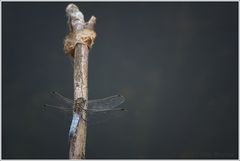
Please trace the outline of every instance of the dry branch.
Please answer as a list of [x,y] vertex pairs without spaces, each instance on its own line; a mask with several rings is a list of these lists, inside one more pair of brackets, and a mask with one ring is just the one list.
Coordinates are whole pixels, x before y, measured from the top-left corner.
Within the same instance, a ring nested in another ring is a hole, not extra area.
[[[87,102],[88,98],[88,62],[89,50],[92,46],[94,42],[96,35],[94,31],[94,27],[96,22],[96,19],[93,15],[88,22],[84,22],[84,15],[79,10],[77,6],[73,4],[69,4],[66,8],[66,12],[68,17],[69,30],[70,32],[65,40],[64,47],[65,52],[73,57],[74,61],[74,105],[73,109],[76,109],[77,103],[76,103],[78,99],[83,98]],[[87,103],[84,104],[84,110],[78,111],[80,116],[81,116],[80,121],[77,128],[76,133],[70,140],[70,144],[69,159],[84,159],[85,157],[86,140],[87,132],[87,122],[84,120],[87,120],[87,116],[85,112],[87,109]]]

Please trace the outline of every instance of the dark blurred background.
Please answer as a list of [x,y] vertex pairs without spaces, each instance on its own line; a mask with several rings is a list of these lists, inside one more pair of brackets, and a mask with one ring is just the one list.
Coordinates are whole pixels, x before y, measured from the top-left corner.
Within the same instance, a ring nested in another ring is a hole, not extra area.
[[[126,97],[126,102],[121,106],[130,109],[123,117],[111,120],[88,128],[87,145],[87,158],[137,159],[141,158],[158,159],[169,158],[173,159],[182,158],[238,158],[238,3],[165,3],[161,2],[147,3],[142,2],[132,3],[77,3],[87,20],[94,14],[97,18],[97,39],[90,53],[89,72],[89,99],[100,98],[120,93]],[[65,9],[68,3],[20,3],[2,2],[2,9],[2,152],[2,159],[68,159],[68,132],[70,124],[70,118],[65,113],[52,110],[43,110],[42,105],[50,100],[48,92],[55,90],[68,97],[73,98],[73,73],[71,63],[63,51],[63,40],[68,31]]]

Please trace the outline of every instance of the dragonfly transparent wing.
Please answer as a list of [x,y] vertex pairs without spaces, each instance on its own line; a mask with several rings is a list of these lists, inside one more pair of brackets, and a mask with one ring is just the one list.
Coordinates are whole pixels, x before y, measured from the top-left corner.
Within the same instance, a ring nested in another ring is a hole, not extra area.
[[115,110],[125,110],[121,108],[115,108],[117,107],[125,101],[125,98],[123,96],[119,95],[115,95],[113,96],[112,96],[101,99],[92,100],[88,101],[88,108],[89,112],[103,112]]
[[[115,108],[117,107],[125,101],[125,99],[123,96],[119,95],[115,95],[113,96],[108,97],[101,99],[97,99],[88,101],[88,109],[90,113],[93,112],[102,112],[114,110],[125,110],[121,108]],[[67,98],[63,96],[57,92],[51,92],[50,94],[56,98],[59,102],[60,104],[59,109],[65,109],[70,108],[70,110],[73,106],[73,100]],[[49,106],[56,107],[57,109],[57,106],[50,105],[46,105]]]
[[115,95],[113,96],[112,96],[101,99],[92,100],[88,101],[88,124],[90,125],[94,125],[106,122],[106,121],[111,120],[124,116],[124,113],[121,111],[126,111],[125,109],[117,107],[125,101],[125,99],[123,96],[119,95]]
[[51,97],[52,95],[57,101],[58,99],[58,103],[60,104],[60,106],[67,108],[71,108],[72,110],[73,104],[73,100],[70,99],[63,96],[59,93],[55,91],[51,92],[50,93]]
[[[93,125],[104,122],[108,120],[118,118],[116,117],[121,117],[122,113],[122,112],[119,111],[125,111],[125,109],[121,108],[119,108],[117,107],[125,101],[125,99],[123,96],[119,95],[115,95],[113,96],[108,97],[101,99],[97,99],[88,101],[88,111],[87,109],[88,117],[88,122]],[[70,99],[63,96],[57,92],[51,92],[50,94],[56,99],[58,100],[58,106],[51,105],[47,104],[43,105],[46,107],[49,107],[65,111],[70,112],[72,113],[73,109],[73,100]],[[70,131],[72,131],[74,123],[72,122],[71,126]],[[72,120],[77,120],[74,117],[74,115]],[[71,135],[71,132],[69,132],[69,135]]]
[[55,109],[62,110],[66,112],[72,112],[72,109],[71,108],[67,108],[65,107],[52,105],[48,104],[45,104],[42,106],[47,107],[54,108]]

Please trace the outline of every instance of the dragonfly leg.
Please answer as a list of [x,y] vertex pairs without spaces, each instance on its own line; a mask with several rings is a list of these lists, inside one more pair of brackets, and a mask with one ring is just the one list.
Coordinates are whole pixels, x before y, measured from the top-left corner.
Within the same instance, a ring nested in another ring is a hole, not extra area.
[[[83,108],[81,109],[83,113],[84,111],[85,113],[85,117],[86,115],[88,110]],[[82,117],[82,113],[80,116],[82,120],[87,122],[87,120]]]
[[88,121],[81,116],[83,115],[80,115],[82,120],[86,122]]

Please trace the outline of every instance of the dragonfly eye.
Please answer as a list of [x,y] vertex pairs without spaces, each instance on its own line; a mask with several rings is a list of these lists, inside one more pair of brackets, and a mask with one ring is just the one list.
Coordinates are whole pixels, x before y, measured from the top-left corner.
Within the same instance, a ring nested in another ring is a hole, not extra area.
[[82,103],[85,103],[87,101],[82,97],[78,99],[81,99],[79,100],[81,104]]

